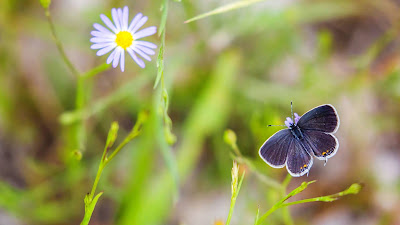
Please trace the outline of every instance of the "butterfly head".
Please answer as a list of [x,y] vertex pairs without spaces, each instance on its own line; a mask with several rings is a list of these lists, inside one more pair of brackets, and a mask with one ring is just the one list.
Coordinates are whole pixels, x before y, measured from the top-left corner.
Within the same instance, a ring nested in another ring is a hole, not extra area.
[[297,125],[298,122],[301,117],[296,113],[294,113],[294,123],[292,119],[293,118],[287,117],[285,123],[285,124],[288,128],[292,128],[292,127]]

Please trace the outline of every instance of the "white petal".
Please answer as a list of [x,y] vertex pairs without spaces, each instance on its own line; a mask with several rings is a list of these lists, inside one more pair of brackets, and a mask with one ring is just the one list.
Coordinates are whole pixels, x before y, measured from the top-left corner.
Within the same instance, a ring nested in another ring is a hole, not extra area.
[[115,38],[106,38],[94,37],[90,39],[90,42],[97,43],[102,43],[111,42],[115,42]]
[[132,20],[129,26],[128,31],[131,31],[138,22],[142,17],[143,15],[142,13],[138,13]]
[[149,48],[139,45],[135,45],[135,47],[139,49],[145,53],[149,55],[154,55],[155,53],[155,51]]
[[133,34],[133,37],[135,40],[145,37],[155,34],[157,32],[157,28],[155,26],[151,26],[151,27],[146,28],[138,32]]
[[128,30],[129,14],[129,9],[126,5],[123,9],[123,13],[122,24],[123,24],[122,29],[124,30]]
[[133,59],[141,68],[145,68],[145,64],[142,59],[138,58],[134,52],[131,48],[127,48],[127,50],[130,55]]
[[114,38],[115,40],[116,36],[117,35],[115,35],[110,32],[111,33],[106,33],[98,31],[91,31],[91,35],[95,37],[108,38]]
[[108,57],[106,62],[108,63],[106,64],[109,64],[113,61],[114,57],[115,53],[116,55],[117,49],[118,48],[114,49],[114,51],[108,56],[110,57]]
[[125,52],[123,49],[121,52],[120,65],[121,71],[124,72],[125,60]]
[[151,58],[147,55],[141,50],[136,47],[138,46],[133,46],[132,49],[142,57],[148,61],[151,61]]
[[101,49],[106,47],[109,46],[113,45],[113,43],[111,42],[107,42],[109,43],[100,43],[91,45],[91,49]]
[[118,8],[117,10],[119,22],[120,22],[121,29],[122,31],[124,26],[123,19],[123,12],[121,8]]
[[100,17],[105,24],[115,33],[117,33],[118,32],[116,28],[112,22],[111,23],[110,19],[103,14],[101,14]]
[[110,34],[113,35],[113,33],[103,26],[97,23],[93,24],[94,28],[101,32],[102,33]]
[[121,28],[118,14],[117,9],[113,8],[111,11],[113,21],[114,21],[117,31],[116,33],[121,31]]
[[123,20],[122,22],[123,16],[123,10],[120,8],[118,8],[117,11],[118,15],[117,13],[119,21],[120,22],[121,30],[123,29]]
[[150,42],[137,40],[136,42],[135,40],[135,44],[143,46],[150,48],[154,48],[153,49],[157,48],[157,45],[154,44]]
[[114,48],[117,46],[114,42],[113,44],[100,50],[96,53],[98,55],[96,56],[101,56],[109,52]]
[[132,30],[129,31],[134,34],[134,33],[144,25],[148,19],[149,18],[145,16],[143,17],[142,17],[132,29]]
[[118,51],[115,53],[112,66],[115,68],[118,66],[119,61],[121,54],[120,48],[119,46],[116,50]]

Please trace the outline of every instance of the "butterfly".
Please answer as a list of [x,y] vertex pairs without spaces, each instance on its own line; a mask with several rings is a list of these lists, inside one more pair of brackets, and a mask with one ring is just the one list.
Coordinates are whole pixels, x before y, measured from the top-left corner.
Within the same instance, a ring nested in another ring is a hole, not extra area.
[[337,138],[333,134],[338,130],[340,122],[338,114],[333,105],[327,104],[313,108],[300,117],[297,113],[294,113],[294,120],[287,116],[285,124],[288,128],[279,131],[266,140],[259,150],[260,157],[270,166],[276,168],[282,168],[286,166],[287,170],[292,177],[299,177],[308,174],[313,164],[313,156],[320,160],[325,160],[325,165],[329,157],[330,158],[335,155],[339,147],[339,143]]

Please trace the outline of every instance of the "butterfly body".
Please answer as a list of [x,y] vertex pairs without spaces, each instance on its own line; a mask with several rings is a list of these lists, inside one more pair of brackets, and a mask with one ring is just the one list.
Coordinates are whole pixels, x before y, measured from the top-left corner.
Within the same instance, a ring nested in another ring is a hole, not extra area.
[[293,136],[298,140],[299,140],[299,141],[303,139],[303,135],[301,130],[298,126],[293,124],[294,125],[289,126],[291,127],[289,128]]
[[327,159],[335,155],[339,147],[339,143],[337,139],[333,134],[337,131],[340,122],[335,108],[328,104],[319,106],[309,111],[300,117],[297,113],[294,113],[294,121],[288,117],[284,123],[288,128],[279,131],[266,140],[260,148],[259,153],[260,157],[270,166],[276,168],[281,168],[286,166],[289,173],[293,176],[297,177],[308,173],[313,163],[313,156],[318,159],[327,161]]

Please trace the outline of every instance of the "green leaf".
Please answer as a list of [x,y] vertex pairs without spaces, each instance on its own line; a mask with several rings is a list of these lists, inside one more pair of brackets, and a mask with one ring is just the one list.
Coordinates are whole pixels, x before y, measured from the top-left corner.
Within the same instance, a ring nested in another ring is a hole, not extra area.
[[259,217],[259,208],[257,208],[257,212],[255,220],[254,225],[257,225]]
[[81,221],[81,225],[88,225],[89,223],[93,212],[98,200],[103,193],[104,192],[100,192],[100,193],[96,195],[93,199],[90,199],[90,194],[87,194],[84,199],[85,205],[85,213],[82,223]]
[[242,0],[244,1],[240,1],[224,5],[208,12],[197,16],[185,21],[184,23],[189,23],[194,21],[197,20],[214,15],[219,14],[237,9],[245,7],[258,2],[263,1],[261,0]]

